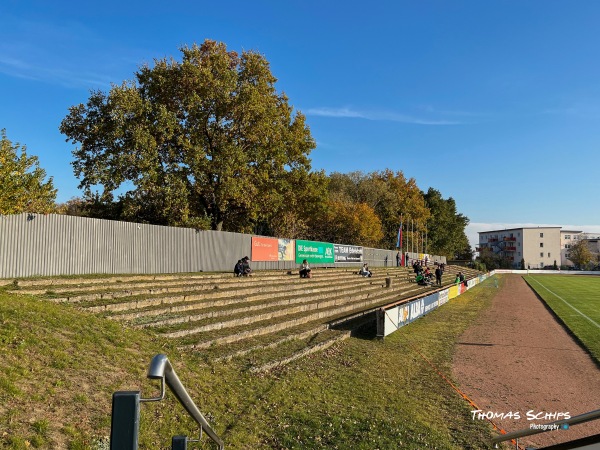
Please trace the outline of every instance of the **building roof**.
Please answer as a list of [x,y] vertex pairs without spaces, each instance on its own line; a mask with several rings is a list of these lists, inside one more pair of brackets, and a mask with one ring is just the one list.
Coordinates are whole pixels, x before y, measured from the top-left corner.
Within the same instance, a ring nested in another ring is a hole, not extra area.
[[503,229],[493,230],[478,232],[478,234],[486,233],[499,232],[516,230],[533,229],[556,229],[556,228],[560,229],[563,227],[558,226],[542,227],[539,226],[535,227],[523,227]]

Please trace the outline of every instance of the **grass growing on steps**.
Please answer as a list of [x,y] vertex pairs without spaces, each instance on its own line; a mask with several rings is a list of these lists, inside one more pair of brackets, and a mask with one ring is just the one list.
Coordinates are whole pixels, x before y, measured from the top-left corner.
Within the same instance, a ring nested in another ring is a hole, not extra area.
[[[201,354],[178,352],[173,343],[146,330],[133,330],[115,322],[84,313],[71,306],[41,301],[28,297],[0,293],[0,343],[3,353],[0,363],[0,447],[15,449],[28,448],[61,449],[103,449],[110,431],[110,408],[112,392],[119,390],[141,390],[144,397],[156,396],[159,385],[144,378],[149,362],[156,353],[166,353],[192,397],[225,442],[226,449],[299,449],[312,448],[365,449],[430,448],[447,449],[490,448],[491,431],[485,423],[471,420],[470,407],[414,352],[417,347],[445,373],[449,375],[455,341],[481,310],[487,306],[496,289],[475,288],[381,341],[366,336],[348,339],[325,350],[294,362],[282,369],[256,376],[227,361],[206,365]],[[141,405],[140,448],[169,448],[171,435],[197,436],[197,430],[169,392],[164,402]],[[202,449],[214,448],[206,438],[196,447]]]

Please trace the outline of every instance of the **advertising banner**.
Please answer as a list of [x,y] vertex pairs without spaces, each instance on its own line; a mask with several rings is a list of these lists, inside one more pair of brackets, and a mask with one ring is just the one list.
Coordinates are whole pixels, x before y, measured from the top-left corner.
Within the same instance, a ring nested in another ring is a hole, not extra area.
[[295,244],[293,239],[278,239],[278,243],[279,261],[294,261],[295,249]]
[[278,239],[274,238],[258,237],[252,237],[251,261],[278,261]]
[[334,245],[330,243],[318,242],[312,241],[296,240],[296,263],[300,264],[305,258],[308,263],[318,264],[331,263],[335,263],[334,252]]
[[338,244],[334,244],[335,262],[363,262],[363,247],[361,246],[342,245]]
[[459,287],[459,285],[455,284],[449,288],[449,299],[452,299],[456,297],[460,294]]
[[[457,285],[453,285],[448,288],[424,297],[407,303],[389,308],[381,308],[377,310],[377,332],[378,336],[386,336],[392,333],[401,327],[410,323],[418,318],[439,307],[456,297],[467,290],[463,283]],[[489,274],[485,274],[468,282],[469,288],[479,284],[479,282],[488,278]]]
[[439,292],[439,299],[438,301],[440,306],[448,302],[449,300],[449,290],[447,289],[444,290]]
[[260,237],[252,237],[252,246],[251,261],[294,261],[294,240],[288,239],[283,239]]

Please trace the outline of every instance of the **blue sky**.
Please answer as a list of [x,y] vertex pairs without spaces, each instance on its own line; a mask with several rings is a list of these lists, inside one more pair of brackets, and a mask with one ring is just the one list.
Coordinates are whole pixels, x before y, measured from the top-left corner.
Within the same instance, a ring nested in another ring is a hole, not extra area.
[[2,0],[0,7],[0,123],[11,140],[26,145],[29,153],[37,156],[58,189],[58,202],[81,194],[71,166],[73,148],[57,130],[69,107],[86,101],[91,90],[108,90],[110,84],[132,79],[139,65],[167,56],[179,57],[179,47],[212,39],[226,43],[230,50],[255,50],[265,55],[277,80],[277,89],[286,92],[293,106],[304,113],[318,146],[311,155],[313,168],[333,172],[400,170],[425,192],[430,186],[455,199],[459,211],[470,218],[469,237],[476,240],[476,231],[527,225],[551,225],[600,232],[597,193],[600,187],[600,71],[599,44],[600,2],[588,0],[570,1],[485,1],[431,0],[363,2],[353,1],[223,1],[219,2],[177,1],[113,1],[93,2]]

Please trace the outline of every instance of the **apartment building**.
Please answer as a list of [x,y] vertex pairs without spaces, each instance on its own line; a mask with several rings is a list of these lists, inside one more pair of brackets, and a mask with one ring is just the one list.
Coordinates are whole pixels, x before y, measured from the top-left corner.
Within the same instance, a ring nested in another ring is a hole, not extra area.
[[543,268],[543,267],[563,264],[561,257],[561,227],[525,227],[519,228],[479,232],[479,245],[476,250],[480,252],[487,250],[504,257],[511,261],[514,268],[520,268],[522,258],[526,268]]

